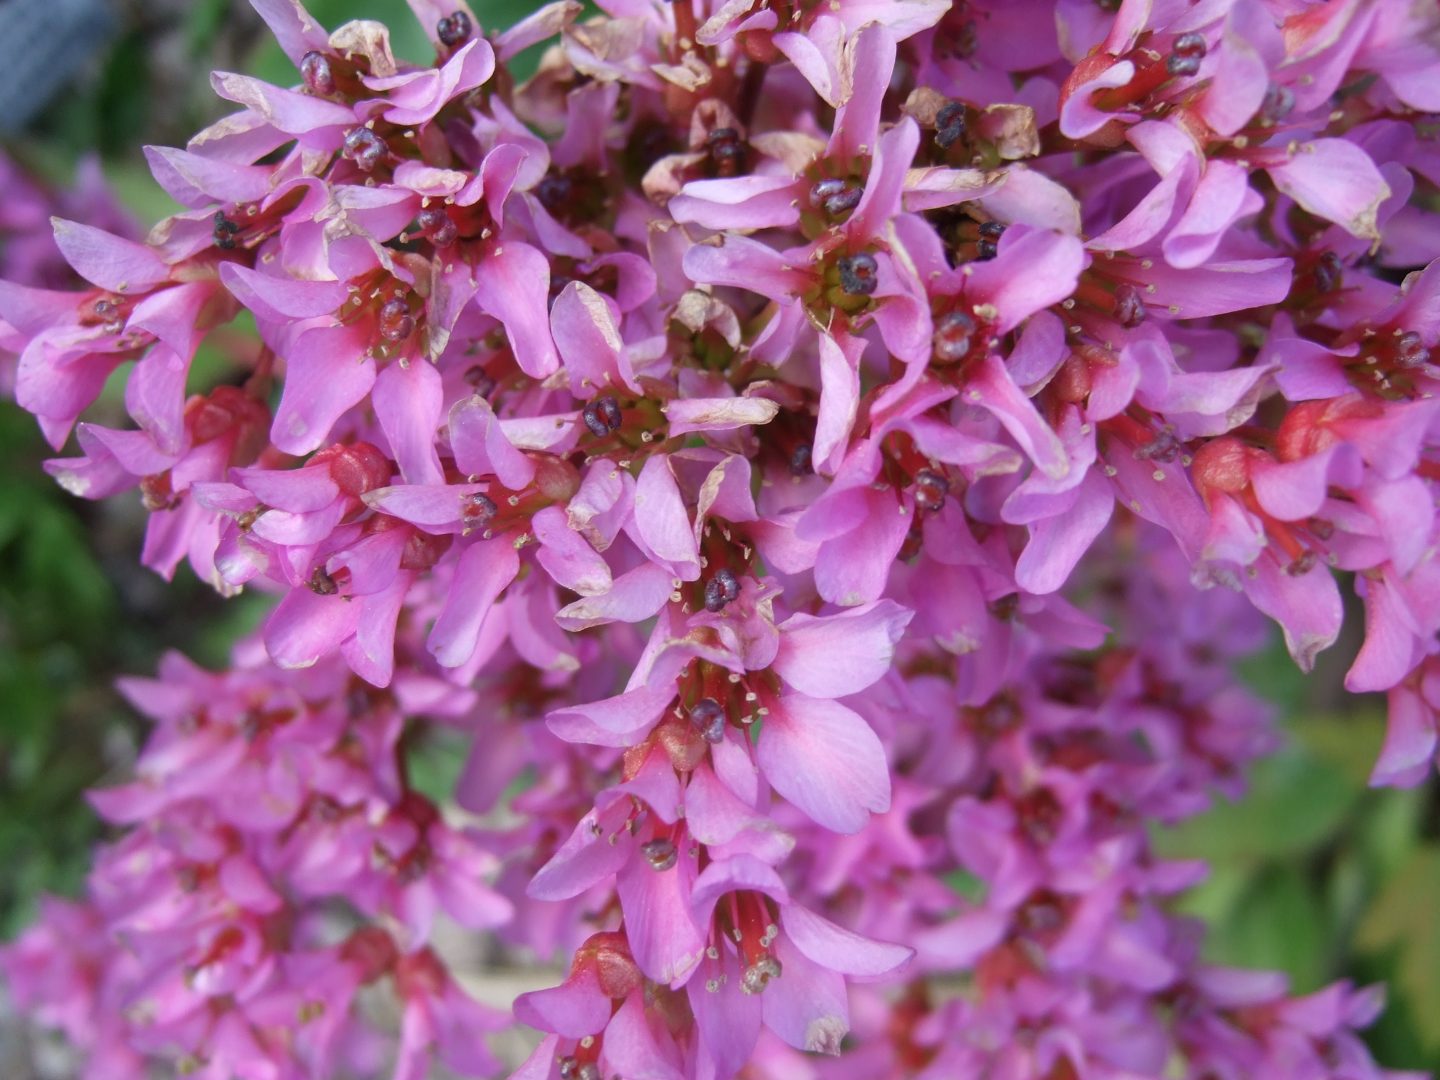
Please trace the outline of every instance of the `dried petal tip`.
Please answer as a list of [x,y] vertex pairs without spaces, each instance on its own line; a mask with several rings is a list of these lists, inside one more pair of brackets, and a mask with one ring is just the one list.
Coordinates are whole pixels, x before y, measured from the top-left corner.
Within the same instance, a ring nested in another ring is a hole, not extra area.
[[939,110],[936,116],[935,142],[941,149],[946,150],[964,137],[966,131],[965,106],[958,102],[950,102]]
[[299,69],[306,87],[314,94],[325,96],[335,93],[336,86],[328,59],[322,53],[313,50],[306,53],[301,59]]
[[641,845],[641,852],[651,867],[658,872],[668,871],[676,865],[678,855],[676,846],[673,841],[667,838],[659,838]]
[[445,46],[452,48],[469,39],[472,33],[472,25],[470,17],[463,11],[457,11],[438,20],[436,27],[436,35]]
[[726,723],[726,716],[723,706],[713,698],[706,697],[697,701],[689,710],[689,720],[706,741],[713,744],[721,742],[724,738]]
[[362,172],[370,172],[376,167],[387,152],[387,148],[383,140],[367,127],[357,127],[347,134],[344,141],[343,156],[353,161]]
[[841,287],[846,294],[860,296],[868,296],[874,292],[878,284],[878,263],[872,255],[863,252],[853,255],[841,257],[837,264]]

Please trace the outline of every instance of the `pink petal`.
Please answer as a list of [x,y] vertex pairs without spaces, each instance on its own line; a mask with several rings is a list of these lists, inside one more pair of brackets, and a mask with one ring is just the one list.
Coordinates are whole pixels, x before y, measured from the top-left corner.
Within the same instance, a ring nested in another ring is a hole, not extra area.
[[597,595],[608,591],[613,584],[609,566],[580,533],[570,528],[565,511],[555,505],[533,514],[532,528],[540,545],[537,560],[558,584],[584,596]]
[[593,967],[584,967],[573,973],[559,986],[520,995],[514,1002],[513,1011],[517,1020],[539,1030],[552,1032],[573,1040],[602,1032],[611,1018],[612,1000],[601,991],[598,978]]
[[754,174],[730,178],[690,181],[668,203],[665,208],[677,222],[690,223],[714,230],[739,229],[784,228],[794,225],[799,219],[797,196],[801,189],[792,177]]
[[493,475],[509,490],[518,491],[527,488],[534,479],[535,464],[529,457],[514,447],[507,438],[489,402],[477,395],[456,402],[449,413],[449,429],[451,446],[457,467],[467,475],[479,477]]
[[839,703],[792,694],[774,703],[763,725],[755,751],[759,766],[776,791],[822,826],[841,833],[855,833],[867,824],[870,812],[882,813],[890,807],[890,778],[884,748],[867,723],[852,711]]
[[439,425],[443,406],[443,388],[440,373],[432,364],[422,361],[412,361],[407,364],[391,363],[378,375],[372,394],[373,407],[402,477],[410,484],[440,484],[444,478],[435,444],[435,431]]
[[55,243],[67,261],[80,276],[96,285],[114,292],[137,294],[146,292],[169,279],[171,270],[148,246],[118,237],[95,227],[56,217],[51,219]]
[[788,1044],[800,1050],[838,1055],[850,1023],[845,982],[842,976],[805,956],[783,932],[774,945],[775,955],[782,968],[782,976],[761,995],[765,1025]]
[[878,599],[888,582],[890,570],[915,517],[909,507],[899,502],[893,491],[867,490],[860,493],[863,509],[860,523],[842,534],[821,544],[815,560],[814,572],[817,591],[828,602],[843,606],[855,606]]
[[268,652],[276,664],[283,668],[304,668],[337,651],[342,641],[353,633],[360,616],[360,605],[339,596],[320,596],[302,587],[291,590],[272,613],[265,625],[264,638]]
[[568,605],[556,613],[556,620],[567,630],[576,631],[615,621],[637,623],[653,616],[665,606],[673,589],[674,576],[668,568],[647,562],[615,578],[612,588],[604,594],[583,598]]
[[668,457],[661,455],[650,457],[637,480],[634,498],[635,528],[639,538],[655,558],[671,565],[682,580],[693,581],[699,577],[699,554],[691,521],[678,487]]
[[1279,189],[1313,214],[1336,223],[1356,237],[1378,239],[1377,215],[1380,206],[1390,195],[1390,189],[1375,163],[1365,151],[1349,140],[1327,138],[1304,144],[1286,163],[1267,167],[1269,175]]
[[844,975],[872,978],[893,973],[915,954],[915,950],[906,946],[874,940],[841,927],[797,904],[790,904],[780,914],[781,927],[799,951],[816,963]]
[[690,887],[693,871],[689,857],[682,853],[678,864],[666,871],[657,871],[643,858],[632,858],[616,875],[616,890],[624,917],[627,934],[634,959],[646,976],[660,983],[679,985],[701,960],[706,942],[692,919],[690,908]]
[[786,683],[799,692],[817,698],[837,698],[860,692],[880,680],[890,669],[894,651],[914,613],[887,599],[822,617],[796,613],[779,625],[780,645],[772,667]]
[[427,641],[427,648],[443,667],[459,667],[471,658],[478,642],[481,628],[497,597],[514,580],[519,570],[519,557],[508,535],[495,540],[471,544],[461,555],[451,584],[447,601],[436,621]]
[[624,345],[615,316],[604,296],[583,282],[573,281],[564,288],[551,307],[550,318],[552,335],[570,378],[571,387],[578,396],[589,397],[594,391],[623,385],[633,391],[640,391],[628,362],[624,357]]
[[701,431],[719,431],[769,423],[780,412],[778,403],[768,399],[755,397],[732,397],[728,398],[680,398],[666,403],[661,409],[669,422],[670,435],[675,436]]
[[517,363],[524,373],[535,379],[544,379],[558,368],[559,360],[550,331],[549,308],[550,262],[541,252],[526,244],[511,241],[496,247],[482,259],[476,269],[476,296],[483,310],[500,321],[504,327]]
[[630,746],[640,742],[657,723],[675,699],[675,688],[669,682],[653,686],[645,685],[608,699],[556,710],[547,715],[546,724],[556,736],[567,741],[609,746]]
[[1389,692],[1386,737],[1370,778],[1371,786],[1413,786],[1430,775],[1437,742],[1436,718],[1432,710],[1413,688],[1400,685]]
[[290,348],[286,357],[286,375],[280,403],[271,426],[271,437],[276,447],[289,454],[304,455],[318,449],[327,439],[339,418],[368,395],[376,378],[375,362],[370,356],[350,351],[351,344],[344,332],[321,328],[303,332]]
[[1108,482],[1097,473],[1091,473],[1080,485],[1075,503],[1064,513],[1050,516],[1032,525],[1030,539],[1016,564],[1015,577],[1018,586],[1031,594],[1046,595],[1062,588],[1079,561],[1110,520],[1114,505],[1114,497]]

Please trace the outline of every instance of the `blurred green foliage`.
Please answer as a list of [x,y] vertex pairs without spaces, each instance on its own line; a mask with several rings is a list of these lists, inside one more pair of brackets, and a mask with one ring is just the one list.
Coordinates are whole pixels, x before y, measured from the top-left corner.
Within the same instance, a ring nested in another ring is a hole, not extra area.
[[[1372,701],[1341,715],[1334,690],[1317,695],[1278,646],[1247,669],[1249,679],[1283,714],[1288,745],[1256,770],[1248,797],[1155,836],[1165,856],[1204,858],[1213,866],[1208,881],[1179,901],[1183,909],[1209,921],[1208,956],[1217,963],[1282,969],[1301,993],[1342,975],[1391,985],[1390,1006],[1368,1035],[1382,1061],[1394,1067],[1440,1069],[1440,840],[1436,782],[1411,792],[1370,791],[1365,783],[1383,731],[1383,705]],[[149,672],[164,648],[180,645],[204,663],[221,664],[233,641],[260,619],[264,598],[220,602],[184,568],[170,585],[137,566],[144,516],[133,497],[95,506],[66,496],[41,470],[47,451],[29,418],[12,406],[0,408],[0,743],[0,939],[24,925],[41,891],[77,892],[101,827],[83,800],[83,790],[124,770],[142,731],[111,687],[117,674]],[[138,149],[144,143],[182,144],[190,133],[227,111],[205,85],[210,69],[240,69],[283,84],[295,82],[294,67],[239,0],[157,0],[132,6],[132,20],[14,152],[53,183],[67,180],[79,155],[98,149],[119,197],[147,224],[175,209],[149,177]],[[309,0],[310,11],[329,28],[353,18],[377,18],[390,25],[396,55],[423,62],[433,53],[402,0]],[[421,747],[413,763],[417,785],[439,796],[451,788],[463,761],[463,741],[444,732]],[[537,6],[530,0],[487,0],[475,6],[487,29],[507,26]],[[207,352],[196,364],[197,378],[212,381],[224,371],[225,359]],[[523,78],[539,59],[534,49],[517,65]],[[973,892],[975,881],[958,876],[957,889]],[[1333,653],[1321,659],[1321,669],[1342,664]]]

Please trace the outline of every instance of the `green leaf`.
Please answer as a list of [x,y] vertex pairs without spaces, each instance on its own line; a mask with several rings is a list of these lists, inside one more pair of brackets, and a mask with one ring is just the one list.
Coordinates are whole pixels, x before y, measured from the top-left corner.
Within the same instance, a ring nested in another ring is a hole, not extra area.
[[1380,891],[1361,921],[1356,937],[1356,947],[1373,954],[1392,954],[1395,966],[1394,981],[1414,1016],[1432,1020],[1419,1025],[1419,1034],[1430,1051],[1440,1050],[1440,1027],[1432,1022],[1440,1014],[1440,921],[1436,912],[1436,900],[1440,895],[1440,846],[1432,844],[1416,848]]
[[1206,949],[1207,957],[1221,964],[1284,971],[1291,977],[1293,990],[1302,993],[1318,988],[1328,977],[1330,928],[1317,892],[1297,867],[1277,865],[1258,874],[1223,919],[1212,925]]
[[1199,857],[1218,862],[1234,860],[1259,860],[1302,854],[1315,849],[1333,834],[1349,814],[1362,790],[1339,767],[1297,746],[1257,765],[1250,792],[1239,802],[1221,804],[1209,812],[1172,829],[1156,831],[1157,847],[1169,857]]

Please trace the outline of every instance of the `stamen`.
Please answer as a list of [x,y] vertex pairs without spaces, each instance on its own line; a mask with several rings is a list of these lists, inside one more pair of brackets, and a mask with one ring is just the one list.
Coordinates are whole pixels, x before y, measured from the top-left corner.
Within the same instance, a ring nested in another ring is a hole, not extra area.
[[441,18],[436,25],[437,36],[446,47],[453,48],[467,40],[472,34],[472,22],[468,15],[462,10],[457,10],[450,15]]
[[312,50],[303,55],[300,62],[299,69],[306,87],[314,94],[325,96],[335,93],[336,86],[328,60],[322,53]]
[[846,294],[860,296],[867,296],[873,293],[878,285],[878,263],[872,254],[862,252],[853,255],[841,257],[837,263],[841,287]]

